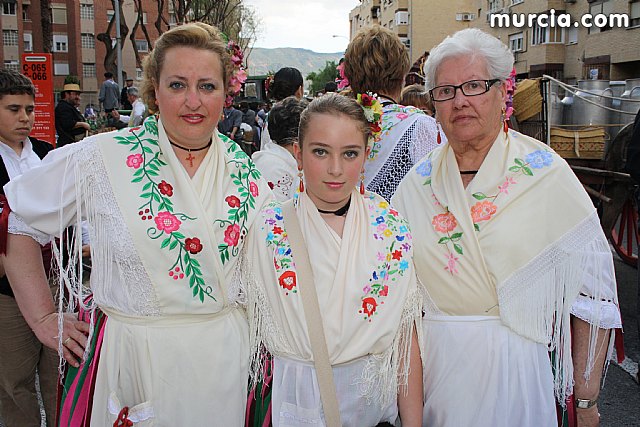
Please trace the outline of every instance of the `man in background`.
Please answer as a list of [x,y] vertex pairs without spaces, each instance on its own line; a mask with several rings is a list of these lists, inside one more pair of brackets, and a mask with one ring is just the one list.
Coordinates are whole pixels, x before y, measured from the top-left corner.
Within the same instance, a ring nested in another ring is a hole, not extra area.
[[118,120],[122,123],[125,123],[129,127],[137,126],[141,124],[145,116],[146,108],[144,103],[139,98],[139,92],[137,88],[133,87],[127,87],[127,98],[132,110],[130,115],[120,115],[117,110],[113,110],[111,113],[114,119]]
[[132,110],[132,104],[129,100],[128,98],[128,94],[127,90],[133,86],[133,79],[129,78],[127,78],[125,82],[125,87],[123,87],[120,96],[120,100],[121,106],[123,110]]
[[55,126],[58,137],[57,142],[57,147],[61,147],[67,144],[78,141],[85,137],[87,132],[90,130],[90,126],[78,109],[80,102],[81,91],[79,84],[65,84],[61,93],[61,98],[55,109]]
[[120,103],[120,90],[118,84],[113,79],[113,74],[110,72],[104,72],[105,81],[101,85],[98,98],[103,107],[103,111],[108,116],[107,124],[110,126],[115,126],[116,121],[111,117],[111,112],[119,107]]
[[[0,411],[6,427],[41,426],[41,413],[35,385],[37,370],[39,378],[40,389],[45,409],[47,426],[53,426],[55,422],[56,410],[57,376],[58,358],[56,352],[43,346],[26,322],[19,309],[9,282],[5,274],[5,258],[0,254]],[[35,88],[30,80],[21,74],[12,70],[0,69],[0,198],[3,202],[2,210],[8,209],[2,188],[11,179],[39,165],[42,159],[53,147],[46,142],[29,137],[35,118]],[[50,245],[42,248],[45,271],[49,271],[51,256]],[[0,226],[0,247],[6,247],[7,235],[7,225]]]

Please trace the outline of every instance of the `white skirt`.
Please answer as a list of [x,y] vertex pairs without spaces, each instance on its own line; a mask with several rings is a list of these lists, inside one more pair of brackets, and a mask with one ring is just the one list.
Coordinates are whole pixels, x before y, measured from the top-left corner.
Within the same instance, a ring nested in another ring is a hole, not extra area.
[[111,427],[123,406],[129,407],[129,418],[136,427],[161,426],[219,426],[240,427],[244,425],[247,391],[248,353],[248,327],[245,319],[238,309],[228,309],[224,312],[211,315],[190,315],[149,318],[131,317],[109,312],[101,351],[93,403],[91,426]]
[[[314,364],[274,356],[274,364],[272,394],[272,421],[274,427],[295,426],[310,426],[321,427],[325,426],[319,389]],[[398,415],[396,393],[389,397],[390,403],[383,407],[373,399],[367,399],[363,392],[363,374],[369,361],[370,356],[358,359],[352,362],[333,367],[333,372],[342,424],[343,427],[372,427],[383,421],[394,423]]]
[[425,388],[425,399],[423,426],[454,427],[513,427],[546,427],[557,426],[552,370],[548,352],[544,345],[525,339],[504,326],[498,317],[480,316],[444,316],[431,316],[423,321],[425,344],[424,368]]

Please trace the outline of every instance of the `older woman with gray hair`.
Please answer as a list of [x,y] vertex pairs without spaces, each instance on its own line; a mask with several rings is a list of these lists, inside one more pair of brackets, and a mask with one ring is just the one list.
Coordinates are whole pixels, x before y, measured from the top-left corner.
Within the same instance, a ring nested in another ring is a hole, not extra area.
[[436,107],[436,120],[449,141],[425,157],[405,176],[392,202],[409,219],[414,239],[414,260],[419,278],[426,290],[424,329],[425,402],[424,426],[550,426],[558,424],[554,397],[581,426],[598,426],[597,400],[603,367],[612,347],[610,329],[621,327],[611,252],[592,203],[566,162],[542,142],[509,129],[505,124],[506,81],[514,64],[513,54],[498,39],[475,28],[454,33],[433,50],[426,63],[427,87]]

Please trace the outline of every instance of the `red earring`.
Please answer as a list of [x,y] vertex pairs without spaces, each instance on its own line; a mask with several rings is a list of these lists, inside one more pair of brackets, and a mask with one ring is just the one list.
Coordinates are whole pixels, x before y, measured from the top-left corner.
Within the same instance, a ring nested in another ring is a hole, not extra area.
[[302,193],[304,192],[304,188],[303,175],[302,169],[299,165],[298,167],[298,171],[299,185],[299,192]]
[[442,141],[440,130],[440,126],[439,122],[436,122],[437,128],[437,144],[440,145]]
[[359,190],[361,195],[363,195],[365,194],[364,175],[364,170],[362,170],[360,180],[360,188]]
[[502,112],[503,116],[503,129],[506,135],[508,132],[508,128],[509,130],[508,124],[508,120],[506,116],[506,110],[503,106]]

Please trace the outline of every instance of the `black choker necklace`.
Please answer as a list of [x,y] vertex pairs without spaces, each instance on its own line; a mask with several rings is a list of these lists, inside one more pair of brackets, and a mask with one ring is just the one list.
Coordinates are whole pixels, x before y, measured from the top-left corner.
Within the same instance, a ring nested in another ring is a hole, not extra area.
[[188,156],[184,159],[190,162],[190,167],[193,167],[193,160],[196,158],[191,154],[192,150],[194,152],[203,150],[209,148],[212,144],[212,139],[210,139],[210,140],[205,146],[198,148],[195,149],[184,147],[169,140],[170,144],[173,146],[188,152]]
[[350,205],[350,200],[351,202],[350,198],[349,201],[341,208],[335,211],[327,211],[319,209],[318,210],[319,213],[324,214],[332,214],[338,216],[343,216],[348,212]]
[[468,170],[466,171],[460,171],[459,173],[462,175],[473,175],[478,173],[478,170]]

